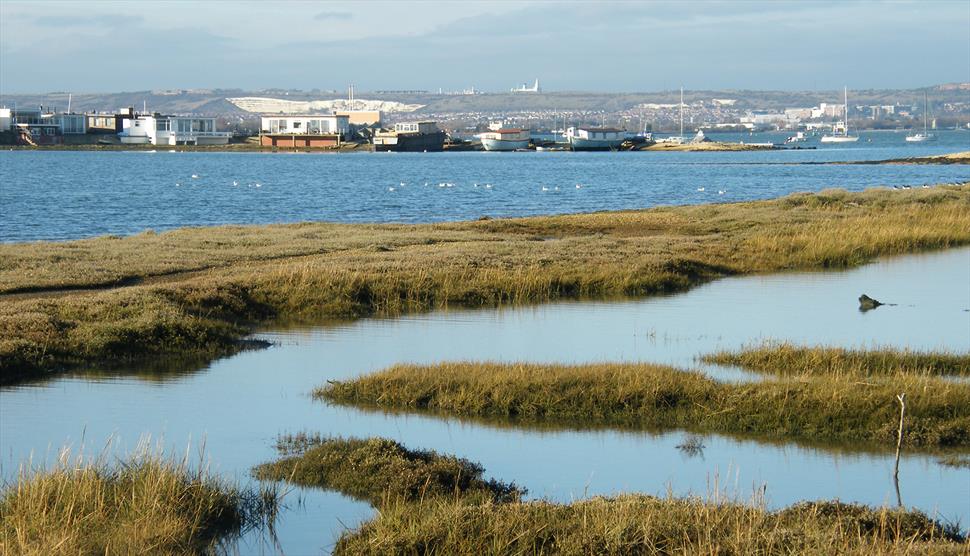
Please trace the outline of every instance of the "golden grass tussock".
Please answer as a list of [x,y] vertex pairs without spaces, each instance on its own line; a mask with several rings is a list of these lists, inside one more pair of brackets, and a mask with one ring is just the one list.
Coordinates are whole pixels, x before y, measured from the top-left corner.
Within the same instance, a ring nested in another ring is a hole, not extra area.
[[293,484],[331,489],[378,506],[389,501],[413,502],[436,497],[457,497],[482,501],[508,502],[520,499],[524,491],[513,484],[482,479],[483,467],[464,459],[431,451],[411,450],[392,440],[382,438],[354,439],[312,437],[304,434],[280,438],[279,448],[283,456],[279,460],[257,466],[252,473],[261,480],[287,481]]
[[564,298],[645,295],[676,292],[722,276],[796,269],[841,268],[861,264],[880,256],[970,244],[970,185],[901,191],[873,190],[855,194],[837,190],[745,203],[657,208],[645,210],[423,225],[345,225],[318,223],[267,226],[195,228],[66,242],[0,244],[0,302],[0,383],[9,383],[35,374],[82,363],[104,363],[161,353],[219,353],[227,351],[256,324],[291,318],[311,319],[399,313],[455,305],[477,307],[508,303],[532,303]]
[[281,437],[277,447],[284,458],[258,467],[253,472],[261,478],[282,480],[301,485],[332,489],[369,502],[378,509],[375,517],[353,530],[344,531],[335,548],[335,554],[420,554],[475,555],[597,554],[616,555],[665,554],[780,554],[813,553],[879,554],[962,554],[968,546],[958,527],[934,521],[921,512],[841,503],[837,501],[804,502],[776,511],[767,511],[761,498],[744,505],[733,500],[689,498],[661,498],[632,494],[609,498],[597,497],[567,504],[522,500],[523,491],[509,484],[481,480],[482,466],[449,455],[410,449],[386,438],[356,439],[325,438],[303,433]]
[[795,376],[832,375],[846,377],[866,378],[876,376],[915,375],[963,377],[970,376],[970,354],[963,354],[890,349],[850,349],[818,346],[814,347],[800,346],[790,343],[769,343],[735,352],[721,352],[704,356],[702,360],[710,363],[739,366],[761,373],[783,376]]
[[695,499],[661,499],[640,495],[625,495],[612,498],[594,498],[561,505],[545,501],[471,504],[459,499],[436,499],[414,504],[386,504],[375,518],[341,537],[334,554],[373,555],[381,554],[516,555],[589,554],[618,556],[652,554],[754,554],[769,555],[808,554],[966,554],[970,547],[956,529],[941,524],[918,512],[830,502],[805,502],[777,511],[733,503],[717,503]]
[[674,428],[817,443],[839,441],[875,447],[895,447],[898,412],[895,395],[904,391],[907,395],[906,432],[903,445],[923,448],[970,447],[970,386],[928,375],[900,373],[889,376],[862,378],[851,373],[844,376],[816,374],[812,376],[734,384],[717,382],[701,374],[658,365],[639,363],[611,363],[570,365],[474,362],[449,362],[432,365],[399,365],[345,382],[333,382],[315,391],[315,396],[337,403],[390,410],[425,411],[469,418],[512,420],[519,424],[656,429]]
[[261,493],[243,491],[200,470],[193,470],[183,461],[166,459],[157,454],[142,452],[111,466],[101,458],[93,462],[64,454],[59,463],[48,469],[23,469],[15,482],[5,485],[0,496],[0,553],[43,556],[89,554],[198,554],[207,552],[218,543],[232,538],[248,527],[259,526],[272,518],[276,510],[276,496],[268,491]]

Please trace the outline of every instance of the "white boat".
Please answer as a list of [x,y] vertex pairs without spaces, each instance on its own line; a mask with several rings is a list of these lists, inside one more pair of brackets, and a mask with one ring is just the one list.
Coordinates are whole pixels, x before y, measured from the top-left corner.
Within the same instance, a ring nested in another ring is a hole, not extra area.
[[928,101],[926,93],[924,93],[924,129],[922,133],[917,132],[916,134],[906,136],[905,141],[910,142],[923,142],[935,140],[935,136],[928,133],[927,129],[928,109]]
[[531,132],[527,129],[504,128],[478,134],[485,151],[513,151],[528,148],[531,137]]
[[808,139],[803,132],[799,131],[793,136],[789,136],[785,141],[785,143],[791,143],[804,142],[808,140]]
[[569,127],[566,131],[565,136],[572,150],[576,151],[581,150],[617,150],[623,142],[627,140],[627,133],[623,130],[612,128],[597,128]]
[[847,93],[847,88],[844,88],[844,121],[839,123],[835,128],[832,135],[823,135],[820,140],[823,143],[845,143],[858,141],[859,137],[849,135],[848,130],[848,116]]

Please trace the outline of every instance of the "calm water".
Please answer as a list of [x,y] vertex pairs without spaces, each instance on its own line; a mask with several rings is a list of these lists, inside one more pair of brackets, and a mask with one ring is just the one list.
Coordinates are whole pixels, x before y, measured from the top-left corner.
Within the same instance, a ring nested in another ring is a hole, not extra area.
[[[187,226],[235,223],[266,223],[323,220],[346,222],[421,222],[588,211],[770,198],[793,192],[838,187],[854,190],[881,185],[916,185],[970,180],[968,166],[841,166],[787,165],[794,162],[880,159],[938,154],[970,149],[970,131],[939,132],[937,143],[905,144],[904,133],[878,132],[863,134],[859,143],[796,151],[721,153],[400,153],[310,154],[151,152],[72,152],[0,151],[0,242],[46,239],[71,239],[106,234],[125,234]],[[751,142],[784,140],[784,134],[758,134],[742,138]]]
[[[635,491],[656,494],[708,494],[716,489],[744,499],[764,487],[770,507],[786,506],[798,500],[832,498],[874,504],[895,503],[892,452],[869,454],[846,447],[823,448],[705,435],[703,456],[689,457],[675,448],[685,437],[681,430],[659,434],[619,431],[536,431],[418,415],[389,415],[333,406],[310,399],[309,392],[329,379],[343,379],[401,362],[425,363],[459,359],[554,362],[655,361],[704,370],[720,378],[738,379],[736,370],[699,366],[694,357],[720,349],[734,349],[769,339],[828,345],[905,347],[970,352],[970,248],[894,259],[847,272],[775,275],[720,280],[681,295],[624,302],[568,303],[492,310],[437,312],[396,319],[365,319],[350,324],[274,331],[260,335],[278,343],[270,349],[245,353],[163,377],[139,378],[121,373],[60,378],[44,383],[0,390],[0,474],[9,479],[25,459],[49,460],[63,444],[84,445],[96,452],[112,437],[119,452],[130,448],[146,433],[177,452],[204,440],[213,471],[247,482],[250,466],[274,458],[273,443],[279,433],[307,431],[338,435],[391,437],[414,448],[430,448],[482,462],[488,475],[527,486],[531,496],[566,501],[591,495]],[[332,492],[297,488],[287,498],[288,507],[277,524],[280,545],[287,554],[326,552],[345,526],[352,527],[373,514],[368,506]],[[933,456],[903,455],[900,472],[903,503],[960,523],[965,529],[970,519],[970,470],[941,467]],[[856,299],[862,292],[899,306],[859,313]],[[244,553],[274,550],[255,538],[246,538],[239,550]]]

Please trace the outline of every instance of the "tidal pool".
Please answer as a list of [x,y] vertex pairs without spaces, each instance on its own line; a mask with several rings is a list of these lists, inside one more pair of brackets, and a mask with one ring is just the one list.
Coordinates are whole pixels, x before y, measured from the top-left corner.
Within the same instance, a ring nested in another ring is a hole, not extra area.
[[[415,448],[429,448],[481,462],[489,475],[527,487],[531,497],[567,501],[588,496],[633,491],[655,494],[732,496],[744,501],[763,491],[768,507],[782,507],[800,500],[833,498],[876,505],[896,503],[892,453],[863,453],[849,446],[817,447],[704,434],[702,453],[690,455],[677,448],[687,435],[681,430],[658,433],[605,430],[537,430],[417,415],[392,415],[329,405],[310,398],[310,390],[330,379],[342,379],[402,362],[426,363],[459,359],[548,362],[649,361],[702,370],[721,380],[748,380],[751,376],[737,369],[700,364],[695,357],[721,349],[734,349],[768,340],[861,347],[885,346],[970,352],[970,248],[895,258],[845,272],[796,273],[723,279],[675,296],[608,302],[569,302],[475,311],[442,311],[391,319],[364,319],[346,324],[271,330],[257,335],[275,343],[270,349],[243,353],[202,366],[187,363],[173,373],[86,373],[0,390],[0,474],[10,481],[24,461],[51,461],[65,444],[96,454],[111,440],[110,450],[124,452],[147,434],[173,452],[197,451],[203,442],[211,470],[246,483],[251,466],[275,458],[274,441],[279,433],[306,431],[349,436],[386,436]],[[254,533],[241,540],[235,551],[298,554],[328,552],[344,527],[353,527],[373,514],[369,506],[332,492],[295,488],[287,494],[273,540]],[[966,527],[970,518],[970,471],[940,466],[935,456],[904,454],[899,468],[902,503]],[[860,313],[856,299],[862,293],[896,305]]]

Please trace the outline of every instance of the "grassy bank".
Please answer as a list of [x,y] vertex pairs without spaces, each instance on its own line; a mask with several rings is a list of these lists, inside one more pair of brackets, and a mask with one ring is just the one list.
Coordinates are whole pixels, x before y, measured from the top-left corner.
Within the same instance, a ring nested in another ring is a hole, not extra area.
[[970,164],[970,151],[964,151],[960,152],[952,153],[947,154],[921,157],[915,157],[874,161],[844,162],[840,164],[899,164],[908,165],[913,164],[917,165],[926,164],[941,164],[945,165],[952,164]]
[[14,483],[5,485],[0,496],[0,553],[29,555],[126,554],[192,554],[208,552],[214,545],[270,518],[275,510],[275,501],[267,495],[241,491],[200,471],[190,470],[185,464],[156,456],[140,455],[112,466],[102,462],[63,461],[52,469],[24,471]]
[[436,497],[457,497],[482,501],[507,502],[519,499],[523,492],[514,485],[482,479],[483,467],[467,460],[430,451],[411,450],[391,440],[381,438],[359,439],[321,438],[300,435],[281,437],[279,447],[283,457],[277,461],[257,466],[253,473],[258,479],[286,481],[299,485],[333,489],[378,507],[387,501],[413,502]]
[[80,363],[115,362],[167,353],[221,354],[236,348],[236,342],[256,325],[282,318],[359,317],[456,305],[474,307],[586,297],[672,293],[721,276],[800,269],[846,268],[883,256],[970,244],[970,185],[903,191],[878,190],[856,193],[835,190],[748,203],[655,208],[649,210],[422,225],[343,225],[319,223],[252,227],[226,226],[73,241],[0,244],[0,382],[7,383]]
[[563,505],[546,501],[522,502],[519,490],[508,484],[481,481],[482,466],[449,456],[411,450],[387,439],[324,439],[303,434],[282,437],[278,447],[285,458],[256,468],[257,476],[336,490],[373,503],[379,510],[375,518],[340,536],[335,554],[429,554],[468,555],[491,554],[610,554],[614,555],[691,553],[758,554],[829,553],[870,554],[906,553],[962,554],[969,547],[957,527],[942,525],[919,512],[828,502],[807,502],[777,511],[766,511],[761,503],[751,504],[629,495],[612,498],[594,498]]
[[678,152],[721,152],[728,151],[732,152],[743,151],[755,151],[772,150],[776,148],[772,146],[760,144],[747,144],[739,142],[722,142],[708,141],[710,142],[694,143],[689,142],[680,144],[672,143],[657,143],[640,148],[635,150],[645,151]]
[[858,375],[817,375],[806,378],[737,384],[719,383],[703,375],[652,364],[620,364],[554,365],[459,362],[426,366],[400,365],[346,382],[332,383],[316,391],[314,395],[336,403],[395,410],[424,411],[484,419],[513,419],[518,423],[560,423],[575,426],[610,426],[647,429],[672,428],[813,442],[849,442],[861,445],[894,447],[899,410],[895,396],[904,391],[907,395],[905,446],[927,448],[970,447],[970,386],[923,375],[899,373],[889,378],[860,380]]
[[701,357],[704,362],[743,367],[757,372],[782,376],[811,377],[817,375],[856,378],[901,375],[950,376],[970,376],[970,354],[963,354],[911,351],[891,349],[853,349],[799,346],[788,343],[770,343],[736,352],[722,352]]
[[385,505],[375,519],[344,535],[337,544],[335,554],[437,554],[460,555],[505,554],[511,555],[564,554],[630,555],[655,554],[965,554],[970,547],[958,532],[933,521],[920,512],[874,508],[835,502],[806,502],[773,513],[760,508],[734,504],[719,504],[693,499],[660,499],[639,495],[626,495],[615,498],[595,498],[566,505],[539,501],[507,504],[467,504],[459,500],[439,499],[416,504]]

